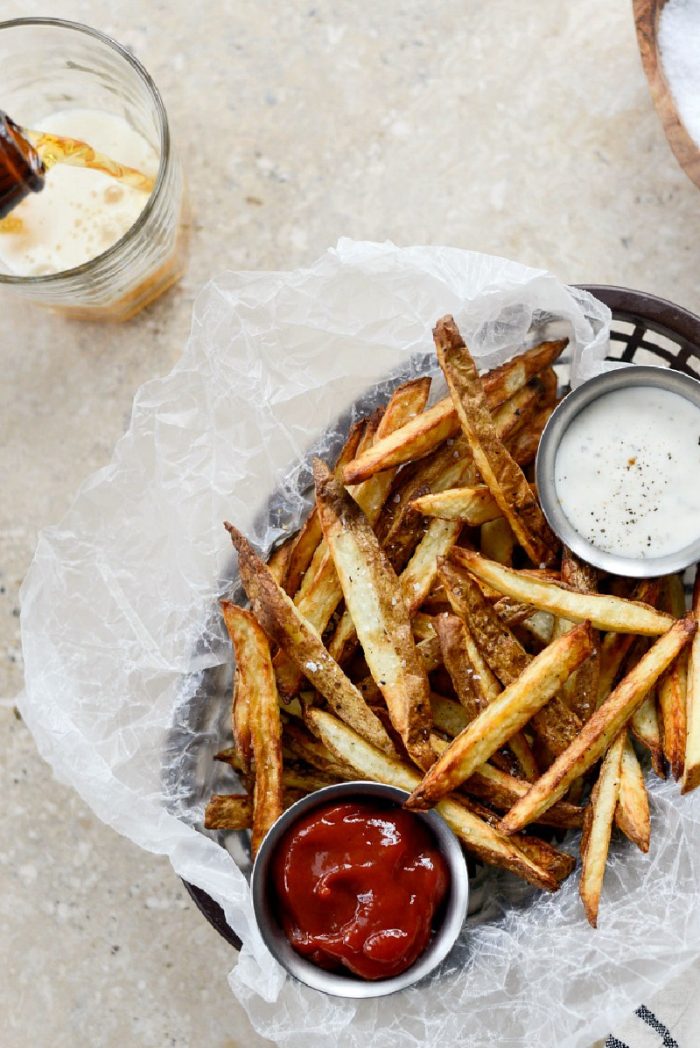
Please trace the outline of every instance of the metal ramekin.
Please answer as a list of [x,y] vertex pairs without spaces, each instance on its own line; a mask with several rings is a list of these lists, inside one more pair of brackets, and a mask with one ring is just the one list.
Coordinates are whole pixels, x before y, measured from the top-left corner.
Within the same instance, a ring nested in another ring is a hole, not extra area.
[[[656,366],[632,365],[604,373],[584,383],[566,397],[553,412],[542,434],[536,461],[536,481],[541,506],[549,524],[558,537],[577,555],[587,562],[609,573],[639,578],[655,577],[679,571],[700,560],[700,519],[697,539],[679,551],[661,557],[631,558],[603,551],[591,543],[575,529],[564,512],[557,497],[555,482],[555,458],[563,435],[576,416],[592,402],[607,393],[632,386],[651,386],[680,395],[700,408],[700,381],[673,369]],[[700,478],[688,477],[688,483],[699,483]],[[654,434],[650,430],[649,439],[654,440]]]
[[450,887],[442,911],[442,919],[426,950],[409,969],[395,977],[373,981],[364,980],[351,974],[343,975],[322,970],[293,950],[278,922],[269,896],[271,859],[282,836],[298,819],[331,801],[341,802],[349,799],[370,798],[402,805],[409,796],[407,792],[397,788],[369,781],[351,781],[323,788],[297,801],[273,825],[262,842],[252,871],[251,888],[253,907],[259,929],[268,949],[289,974],[309,986],[331,995],[357,999],[384,996],[405,988],[426,976],[446,957],[457,939],[467,913],[469,882],[465,859],[459,842],[442,818],[435,812],[411,812],[414,816],[424,822],[434,837],[448,865],[450,876]]

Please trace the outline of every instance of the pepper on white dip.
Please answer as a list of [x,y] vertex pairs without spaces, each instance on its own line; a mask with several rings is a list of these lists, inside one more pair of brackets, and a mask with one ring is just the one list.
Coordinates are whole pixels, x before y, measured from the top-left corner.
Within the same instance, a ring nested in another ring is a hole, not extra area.
[[562,509],[574,529],[594,546],[607,552],[630,558],[661,557],[683,549],[700,537],[700,408],[676,393],[650,386],[632,386],[604,394],[580,411],[565,431],[556,453],[554,472],[556,493]]

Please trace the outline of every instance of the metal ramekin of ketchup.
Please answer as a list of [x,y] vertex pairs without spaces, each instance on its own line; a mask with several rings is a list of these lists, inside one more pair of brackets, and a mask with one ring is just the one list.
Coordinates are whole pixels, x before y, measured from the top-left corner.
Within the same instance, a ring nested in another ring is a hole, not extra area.
[[360,781],[330,786],[301,799],[280,817],[264,839],[254,865],[251,883],[254,912],[267,947],[289,973],[307,985],[333,995],[359,998],[385,995],[408,986],[431,972],[450,951],[466,917],[468,898],[468,873],[460,844],[438,814],[407,812],[402,806],[408,795],[404,791],[377,783]]

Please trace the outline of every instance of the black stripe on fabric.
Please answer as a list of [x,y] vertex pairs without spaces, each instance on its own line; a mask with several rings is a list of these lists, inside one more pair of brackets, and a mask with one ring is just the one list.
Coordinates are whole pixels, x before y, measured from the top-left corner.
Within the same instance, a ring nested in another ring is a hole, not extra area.
[[644,1005],[641,1005],[634,1013],[641,1019],[662,1038],[662,1042],[663,1048],[679,1048],[678,1042],[673,1037],[667,1027],[659,1021],[657,1017]]
[[609,1035],[606,1040],[605,1044],[605,1048],[630,1048],[626,1043],[621,1041],[617,1038],[611,1035]]

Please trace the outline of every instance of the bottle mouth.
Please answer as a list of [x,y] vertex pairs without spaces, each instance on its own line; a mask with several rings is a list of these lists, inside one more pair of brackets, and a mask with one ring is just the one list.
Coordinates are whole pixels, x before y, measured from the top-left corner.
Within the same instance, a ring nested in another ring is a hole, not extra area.
[[43,188],[45,169],[44,164],[33,146],[24,136],[21,129],[4,111],[0,110],[0,218],[4,217],[30,192],[38,192]]

